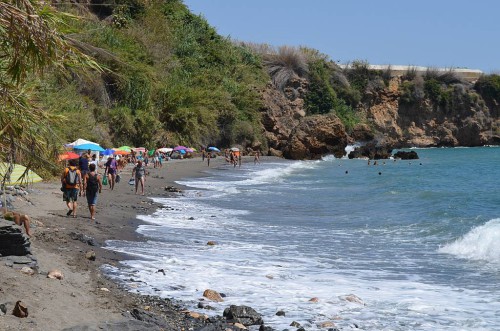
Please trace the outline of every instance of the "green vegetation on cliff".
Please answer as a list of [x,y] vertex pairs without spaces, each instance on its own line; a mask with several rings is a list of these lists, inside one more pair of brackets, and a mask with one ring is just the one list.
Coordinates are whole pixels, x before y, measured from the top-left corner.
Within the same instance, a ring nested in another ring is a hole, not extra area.
[[203,18],[190,13],[181,1],[155,1],[146,5],[140,1],[123,0],[98,7],[98,15],[113,13],[112,19],[99,20],[90,12],[76,12],[76,7],[59,8],[85,17],[76,21],[68,21],[63,28],[65,33],[81,50],[93,55],[108,70],[83,77],[75,75],[68,81],[55,76],[46,77],[39,87],[42,106],[67,117],[66,125],[60,128],[61,135],[69,140],[79,137],[92,137],[105,146],[127,144],[152,148],[163,145],[182,144],[190,145],[215,144],[225,146],[235,143],[251,143],[261,139],[258,89],[263,87],[269,78],[262,68],[260,59],[245,49],[218,35]]

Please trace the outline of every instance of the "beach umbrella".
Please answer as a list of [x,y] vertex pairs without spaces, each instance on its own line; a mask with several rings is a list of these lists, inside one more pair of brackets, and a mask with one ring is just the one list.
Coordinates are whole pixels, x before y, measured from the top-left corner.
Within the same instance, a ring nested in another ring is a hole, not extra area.
[[96,143],[88,140],[82,139],[80,138],[71,143],[63,145],[66,147],[72,147],[84,144],[92,144],[99,145]]
[[132,147],[128,146],[122,146],[116,149],[115,148],[115,152],[117,150],[125,151],[130,153],[132,151]]
[[216,147],[211,146],[210,148],[209,146],[207,150],[209,151],[220,152],[220,150]]
[[184,151],[188,148],[184,146],[177,146],[172,150],[175,151],[180,151],[184,150]]
[[115,151],[112,149],[107,149],[105,150],[100,154],[105,155],[113,155]]
[[88,150],[101,152],[105,151],[102,147],[96,144],[80,144],[82,145],[73,146],[73,149],[76,150]]
[[177,151],[181,154],[186,154],[186,150],[184,149],[180,150]]
[[240,151],[239,148],[235,147],[230,148],[230,150],[234,152],[239,152]]
[[187,148],[185,151],[189,153],[193,153],[195,151],[191,148]]
[[[43,180],[41,177],[31,170],[27,171],[26,167],[18,164],[13,164],[13,170],[10,176],[10,180],[5,182],[6,185],[14,185],[26,183],[33,183],[40,182]],[[3,182],[8,169],[9,165],[8,163],[0,162],[0,182]]]
[[164,153],[168,153],[173,151],[173,148],[164,147],[162,148],[158,148],[156,151]]
[[80,157],[79,155],[73,152],[65,152],[63,153],[62,153],[58,156],[58,160],[61,161],[67,160],[76,159]]
[[131,148],[132,151],[137,152],[135,153],[141,152],[145,153],[147,151],[145,147],[138,147],[136,148]]
[[128,151],[123,150],[115,149],[113,154],[116,155],[127,155],[131,153]]

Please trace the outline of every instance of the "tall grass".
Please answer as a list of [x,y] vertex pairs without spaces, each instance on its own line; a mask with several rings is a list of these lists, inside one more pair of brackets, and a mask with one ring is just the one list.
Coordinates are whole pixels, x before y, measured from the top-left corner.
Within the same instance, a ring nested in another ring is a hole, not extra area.
[[274,52],[263,55],[265,67],[270,75],[275,86],[280,89],[283,89],[292,79],[306,76],[308,72],[308,68],[307,59],[303,52],[299,48],[287,46],[281,46]]
[[465,82],[452,70],[454,69],[449,69],[444,71],[436,69],[437,68],[428,68],[424,74],[424,78],[426,81],[429,80],[433,79],[441,83],[449,85],[458,83],[462,84]]

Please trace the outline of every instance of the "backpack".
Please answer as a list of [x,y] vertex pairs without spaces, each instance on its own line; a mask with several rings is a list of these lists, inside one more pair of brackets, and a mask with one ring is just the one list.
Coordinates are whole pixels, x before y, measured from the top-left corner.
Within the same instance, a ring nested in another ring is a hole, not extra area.
[[94,193],[98,191],[99,186],[98,181],[98,176],[97,174],[93,175],[93,176],[89,174],[88,178],[87,183],[86,191]]
[[66,185],[70,185],[73,186],[77,184],[78,180],[77,170],[75,167],[74,169],[68,168],[68,169],[65,180]]

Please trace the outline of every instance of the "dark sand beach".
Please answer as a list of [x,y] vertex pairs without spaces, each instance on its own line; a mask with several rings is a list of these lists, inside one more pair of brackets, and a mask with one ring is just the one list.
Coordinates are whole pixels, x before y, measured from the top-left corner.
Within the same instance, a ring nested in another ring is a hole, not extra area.
[[[26,198],[18,198],[13,204],[16,211],[28,214],[33,219],[31,249],[38,262],[38,271],[33,275],[24,274],[18,269],[7,266],[4,260],[0,261],[0,304],[5,304],[8,313],[0,317],[0,330],[150,330],[163,329],[180,330],[203,324],[203,318],[187,318],[181,303],[155,298],[148,298],[126,292],[99,272],[102,264],[116,265],[123,257],[116,253],[101,248],[107,239],[142,240],[135,231],[140,222],[135,215],[152,213],[158,206],[148,197],[173,196],[165,187],[170,186],[183,188],[173,182],[182,178],[202,176],[208,165],[199,158],[167,161],[161,168],[148,167],[149,174],[146,179],[145,196],[135,195],[133,187],[127,183],[131,177],[132,165],[128,165],[122,172],[122,180],[112,192],[107,186],[99,196],[97,207],[96,221],[91,221],[85,198],[79,198],[77,218],[66,217],[66,205],[62,200],[59,180],[35,184]],[[27,306],[29,314],[25,319],[12,316],[12,310],[19,299]],[[46,278],[51,269],[59,269],[65,277],[61,280]],[[84,235],[94,239],[95,247],[77,239],[75,235]],[[211,160],[211,167],[220,166],[224,161],[222,157]],[[84,255],[92,249],[96,255],[95,261],[87,260]]]

